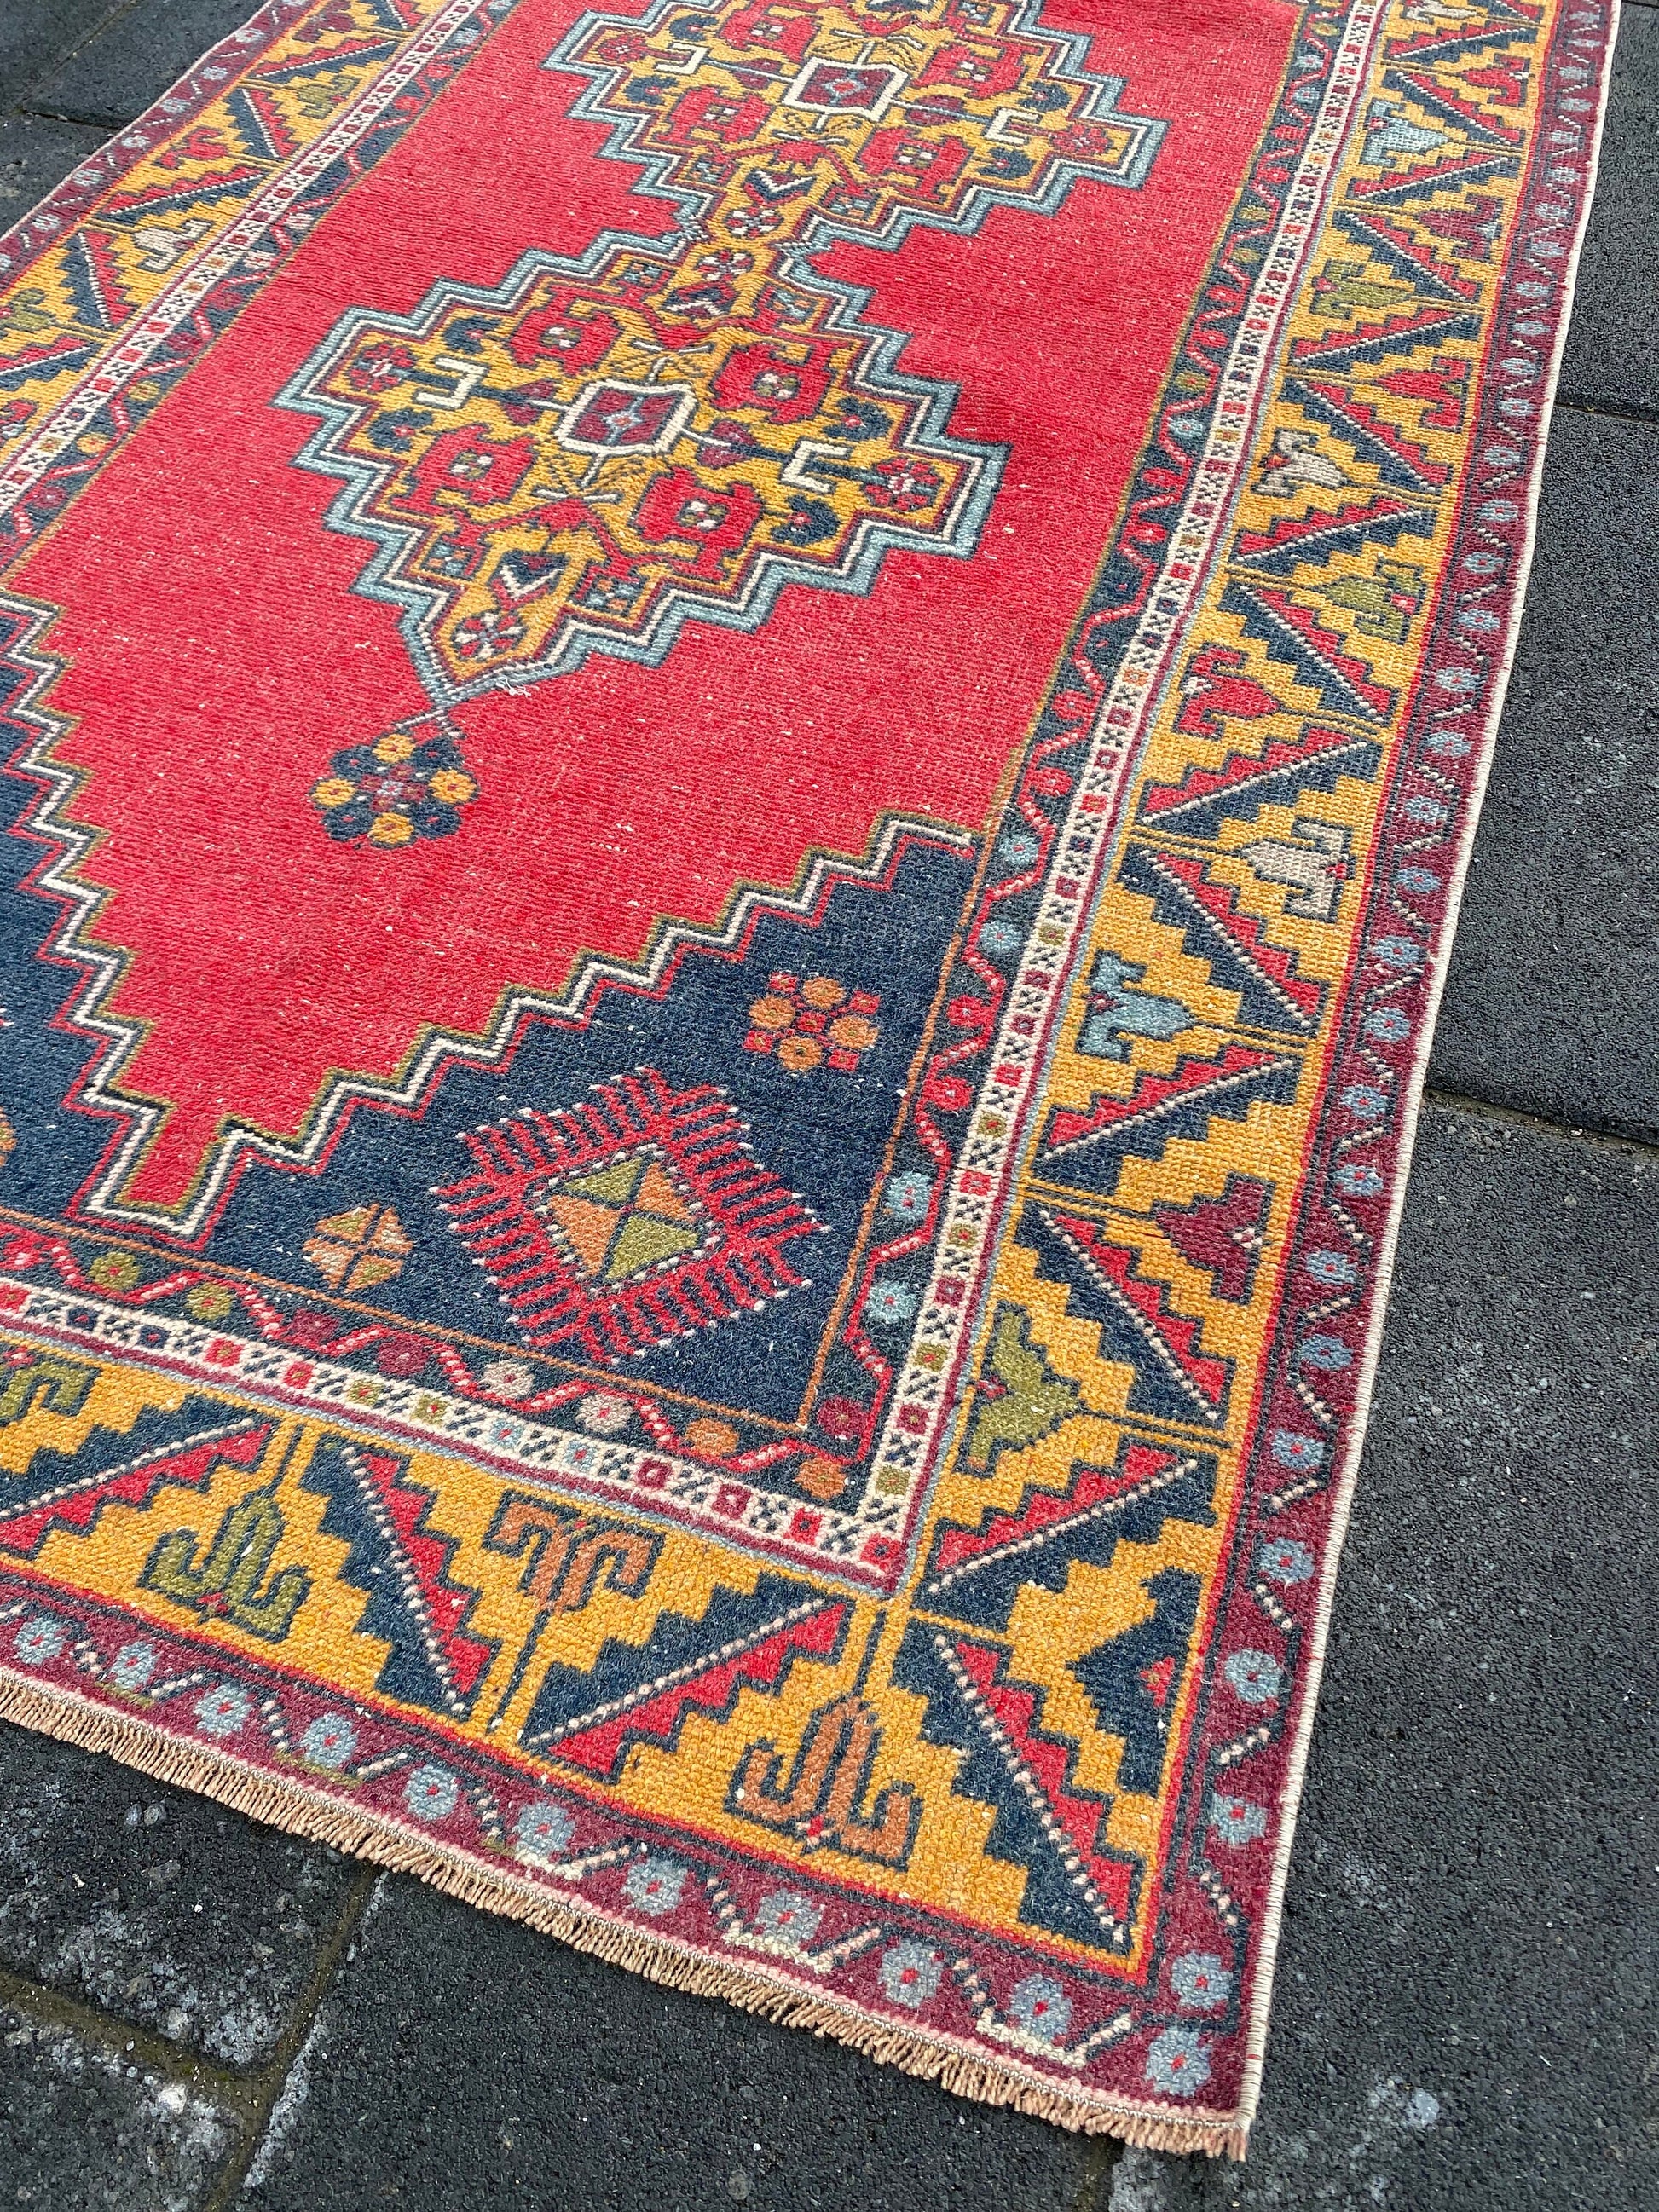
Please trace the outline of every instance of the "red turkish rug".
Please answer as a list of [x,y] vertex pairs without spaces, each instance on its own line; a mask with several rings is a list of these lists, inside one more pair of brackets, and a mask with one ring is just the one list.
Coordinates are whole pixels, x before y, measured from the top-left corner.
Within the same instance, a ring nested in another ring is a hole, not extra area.
[[437,1884],[653,1975],[815,2029],[962,2092],[1152,2145],[1242,2153],[1256,2096],[1290,1834],[1429,1034],[1512,642],[1613,26],[1607,0],[275,0],[0,246],[0,683],[9,765],[0,1079],[0,1712]]

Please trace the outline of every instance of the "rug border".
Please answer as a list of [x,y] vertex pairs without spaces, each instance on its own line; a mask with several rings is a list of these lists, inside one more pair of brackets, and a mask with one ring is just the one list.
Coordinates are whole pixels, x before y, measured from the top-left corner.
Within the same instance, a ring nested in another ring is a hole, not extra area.
[[[1607,0],[1607,35],[1595,89],[1595,110],[1576,213],[1575,234],[1559,297],[1558,318],[1533,437],[1524,537],[1510,599],[1506,635],[1486,695],[1485,719],[1444,914],[1438,931],[1425,1015],[1406,1083],[1388,1219],[1378,1250],[1366,1336],[1341,1465],[1331,1493],[1330,1515],[1322,1553],[1321,1580],[1285,1780],[1279,1802],[1275,1851],[1259,1937],[1238,2111],[1240,2140],[1246,2144],[1259,2103],[1289,1871],[1323,1675],[1342,1554],[1345,1548],[1389,1314],[1395,1259],[1433,1042],[1456,939],[1457,926],[1524,617],[1560,370],[1571,326],[1579,265],[1593,210],[1624,0]],[[1564,30],[1574,0],[1562,0],[1555,34]]]
[[[1477,758],[1428,984],[1425,1019],[1406,1081],[1388,1219],[1379,1247],[1355,1400],[1322,1548],[1321,1580],[1284,1784],[1278,1802],[1274,1856],[1261,1917],[1238,2102],[1231,2114],[1174,2111],[1103,2095],[1069,2096],[1047,2075],[993,2058],[948,2032],[912,2033],[798,1984],[782,1972],[726,1966],[665,1935],[651,1935],[594,1905],[566,1906],[529,1881],[482,1868],[474,1857],[383,1813],[355,1816],[322,1791],[203,1746],[0,1665],[0,1719],[97,1753],[246,1815],[392,1871],[410,1873],[468,1904],[514,1918],[662,1985],[714,1996],[790,2027],[804,2028],[981,2103],[1007,2106],[1074,2131],[1152,2150],[1243,2159],[1259,2100],[1289,1867],[1326,1656],[1336,1585],[1367,1429],[1431,1050],[1524,611],[1556,395],[1596,184],[1622,13],[1621,0],[1607,0],[1606,33],[1571,249],[1559,291],[1556,325],[1533,429],[1525,528],[1502,648],[1487,688]],[[70,228],[84,218],[84,200],[106,191],[147,155],[120,142],[152,123],[175,133],[219,93],[196,82],[221,57],[247,62],[257,47],[246,35],[256,23],[270,26],[258,46],[274,45],[309,0],[269,0],[203,55],[143,112],[76,167],[112,161],[94,186],[78,186],[74,171],[0,234],[1,250],[61,203]],[[9,282],[61,234],[57,224],[0,266]],[[1551,40],[1565,37],[1574,0],[1558,0]],[[189,88],[181,112],[165,112]]]
[[653,1936],[592,1905],[565,1906],[529,1881],[481,1869],[476,1859],[380,1813],[354,1816],[333,1799],[295,1779],[278,1778],[228,1753],[178,1741],[138,1717],[127,1717],[67,1691],[27,1680],[0,1665],[0,1719],[84,1751],[106,1755],[161,1784],[189,1790],[242,1815],[393,1872],[409,1874],[474,1907],[509,1917],[663,1986],[717,1998],[784,2027],[804,2029],[981,2104],[1006,2106],[1079,2134],[1107,2136],[1143,2149],[1244,2158],[1249,2124],[1237,2118],[1158,2115],[1135,2103],[1068,2097],[1046,2077],[1009,2062],[997,2063],[948,2033],[913,2033],[796,1984],[780,1972],[724,1965],[666,1936]]

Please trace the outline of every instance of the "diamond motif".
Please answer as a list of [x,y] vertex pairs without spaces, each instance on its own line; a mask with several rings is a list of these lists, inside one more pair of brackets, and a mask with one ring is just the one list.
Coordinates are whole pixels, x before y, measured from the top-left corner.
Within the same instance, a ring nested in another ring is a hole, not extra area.
[[803,1283],[784,1248],[820,1227],[806,1205],[754,1158],[738,1115],[714,1085],[676,1092],[656,1069],[645,1068],[595,1085],[583,1107],[550,1113],[528,1112],[465,1133],[475,1174],[434,1194],[530,1343],[606,1364],[755,1310]]
[[642,1152],[594,1173],[580,1175],[549,1186],[535,1200],[583,1273],[591,1279],[615,1284],[693,1251],[706,1240],[694,1206],[653,1153]]

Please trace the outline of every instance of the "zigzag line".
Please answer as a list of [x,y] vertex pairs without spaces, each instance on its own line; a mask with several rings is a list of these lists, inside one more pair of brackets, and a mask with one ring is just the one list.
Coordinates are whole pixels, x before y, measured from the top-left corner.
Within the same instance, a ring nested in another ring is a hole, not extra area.
[[[1168,1388],[1203,1425],[1218,1428],[1224,1419],[1230,1392],[1232,1363],[1204,1352],[1200,1322],[1170,1305],[1167,1284],[1138,1274],[1134,1264],[1139,1255],[1107,1237],[1097,1224],[1033,1201],[1028,1212],[1080,1267],[1089,1287],[1104,1303],[1101,1357],[1121,1361],[1139,1375],[1139,1363],[1124,1356],[1109,1334],[1113,1322],[1124,1328],[1145,1348]],[[1130,1410],[1159,1417],[1159,1407],[1136,1401],[1135,1385],[1130,1389]],[[1042,1278],[1073,1291],[1080,1286],[1051,1274]],[[1097,1317],[1081,1304],[1073,1310],[1092,1323]]]
[[1085,1109],[1057,1108],[1051,1117],[1038,1153],[1042,1164],[1071,1161],[1070,1173],[1074,1178],[1095,1146],[1159,1161],[1170,1139],[1206,1127],[1211,1118],[1244,1119],[1252,1103],[1285,1103],[1294,1098],[1302,1065],[1297,1058],[1229,1042],[1216,1060],[1182,1055],[1170,1077],[1143,1074],[1127,1099],[1098,1095]]
[[[1139,843],[1129,845],[1120,867],[1120,880],[1128,888],[1152,899],[1157,918],[1198,937],[1194,954],[1214,966],[1233,961],[1248,979],[1240,1018],[1264,1027],[1311,1036],[1317,1030],[1324,1002],[1324,986],[1297,975],[1294,954],[1270,944],[1261,921],[1237,908],[1237,894],[1231,885],[1210,881],[1204,861],[1180,854],[1161,854]],[[1239,988],[1224,975],[1218,979],[1224,988]],[[1250,1003],[1257,993],[1268,1002],[1266,1007]]]
[[1285,396],[1352,446],[1362,457],[1375,463],[1383,481],[1407,489],[1431,494],[1443,488],[1453,472],[1449,465],[1432,459],[1423,447],[1407,438],[1400,429],[1382,418],[1369,403],[1340,384],[1292,375],[1285,381]]
[[23,348],[16,354],[0,356],[0,390],[15,388],[28,382],[44,380],[80,368],[94,357],[99,349],[97,341],[82,339],[65,333],[47,342]]
[[1395,172],[1376,179],[1357,178],[1349,184],[1348,200],[1378,206],[1397,206],[1456,185],[1515,176],[1519,166],[1517,156],[1502,152],[1472,149],[1452,159],[1417,166],[1402,173]]
[[106,1012],[131,956],[97,939],[94,925],[109,893],[77,878],[98,835],[74,819],[72,806],[83,777],[52,757],[69,725],[43,703],[63,665],[38,651],[56,610],[0,592],[0,625],[9,616],[20,625],[9,644],[0,626],[0,672],[14,665],[26,680],[9,714],[23,732],[40,731],[11,765],[46,787],[46,797],[17,829],[56,848],[56,856],[31,878],[28,887],[64,901],[69,917],[46,949],[89,970],[88,983],[59,1018],[107,1041],[99,1063],[82,1081],[81,1096],[128,1121],[130,1129],[97,1186],[80,1203],[92,1218],[154,1226],[161,1221],[177,1236],[196,1236],[208,1224],[244,1163],[252,1157],[293,1168],[315,1164],[337,1139],[345,1118],[356,1106],[413,1109],[447,1064],[493,1068],[509,1061],[525,1024],[542,1018],[578,1023],[592,1018],[598,996],[608,988],[651,996],[664,988],[687,952],[742,955],[763,915],[811,920],[841,884],[885,887],[891,882],[911,841],[970,855],[975,842],[969,832],[925,818],[889,815],[878,823],[865,855],[812,854],[790,890],[740,884],[720,921],[708,927],[666,921],[636,963],[594,956],[582,962],[562,994],[506,991],[480,1033],[429,1027],[392,1078],[380,1082],[340,1074],[325,1085],[298,1139],[286,1139],[235,1126],[217,1143],[194,1198],[177,1210],[119,1204],[117,1195],[161,1124],[161,1109],[124,1096],[114,1086],[146,1035],[144,1023]]
[[100,211],[104,219],[127,227],[157,211],[177,212],[192,206],[228,198],[244,198],[265,181],[270,172],[263,167],[246,163],[191,182],[150,185],[140,192],[113,195]]
[[1393,690],[1373,681],[1367,664],[1344,652],[1341,635],[1321,625],[1314,611],[1294,600],[1287,591],[1273,586],[1234,582],[1228,584],[1222,599],[1223,609],[1243,617],[1247,633],[1265,643],[1270,658],[1294,667],[1300,681],[1320,690],[1326,711],[1344,712],[1376,722],[1388,720],[1396,701]]
[[1541,19],[1541,9],[1503,4],[1503,0],[1495,0],[1487,21],[1474,25],[1455,25],[1441,31],[1425,30],[1403,39],[1391,39],[1385,49],[1385,58],[1390,62],[1419,64],[1448,60],[1509,44],[1519,37],[1535,38]]
[[1322,337],[1304,337],[1292,340],[1290,358],[1296,368],[1344,371],[1358,365],[1375,365],[1392,356],[1407,356],[1425,345],[1442,345],[1454,339],[1474,339],[1481,334],[1482,324],[1479,314],[1424,306],[1409,316],[1396,316],[1377,324],[1361,324],[1351,331],[1334,331]]
[[1180,835],[1212,836],[1222,818],[1257,819],[1261,807],[1285,787],[1298,794],[1304,787],[1330,791],[1341,774],[1364,781],[1375,777],[1381,749],[1371,740],[1311,725],[1295,740],[1273,739],[1260,757],[1230,751],[1218,770],[1191,766],[1179,784],[1148,784],[1141,798],[1138,818]]
[[1384,82],[1455,127],[1512,150],[1522,147],[1525,136],[1522,127],[1502,123],[1473,101],[1460,97],[1450,88],[1442,85],[1428,71],[1396,66],[1385,71]]
[[1366,505],[1346,504],[1334,514],[1315,509],[1304,516],[1278,516],[1267,532],[1241,531],[1230,557],[1235,565],[1279,576],[1290,576],[1300,564],[1324,566],[1339,552],[1356,551],[1373,541],[1392,548],[1402,534],[1432,536],[1436,524],[1435,512],[1384,495]]
[[1473,303],[1480,297],[1479,279],[1462,274],[1453,264],[1435,259],[1432,251],[1412,232],[1379,216],[1344,206],[1334,212],[1334,225],[1378,258],[1412,286],[1419,295]]

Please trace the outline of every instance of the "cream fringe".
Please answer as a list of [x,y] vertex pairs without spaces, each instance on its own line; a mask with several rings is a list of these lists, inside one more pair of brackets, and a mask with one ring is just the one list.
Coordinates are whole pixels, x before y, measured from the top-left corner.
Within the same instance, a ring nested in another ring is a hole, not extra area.
[[226,1753],[179,1741],[142,1719],[110,1711],[75,1695],[0,1673],[0,1717],[91,1752],[105,1753],[153,1778],[206,1796],[254,1820],[421,1879],[471,1905],[520,1920],[571,1945],[666,1986],[720,1998],[775,2021],[835,2039],[874,2059],[986,2104],[1005,2105],[1073,2130],[1109,2136],[1152,2150],[1243,2158],[1248,2128],[1227,2116],[1191,2117],[1072,2094],[1038,2078],[766,1978],[758,1972],[715,1962],[681,1945],[550,1897],[505,1871],[492,1871],[463,1852],[407,1832],[390,1818],[347,1808],[295,1779],[271,1776]]

